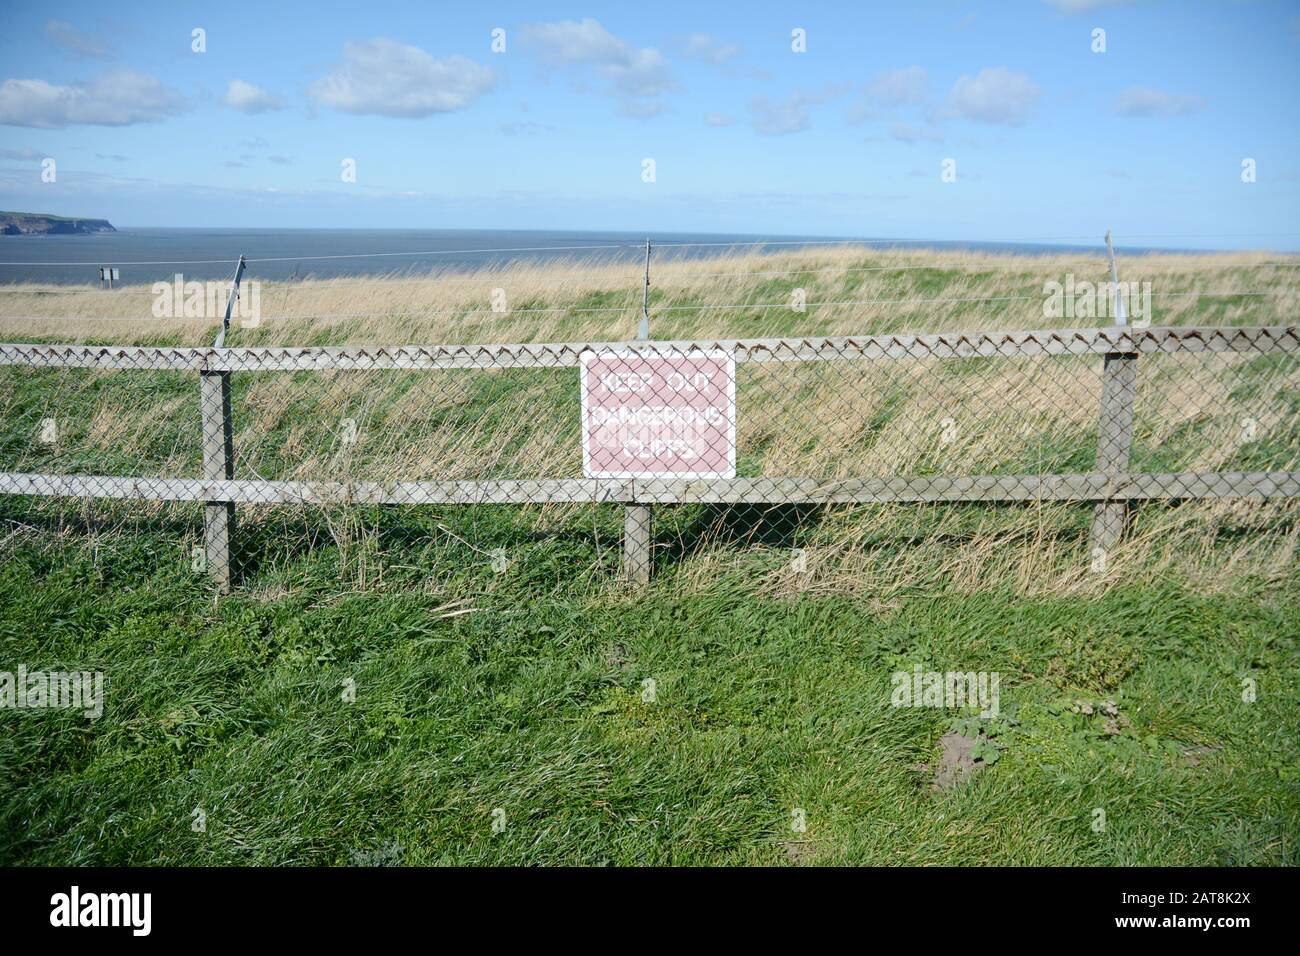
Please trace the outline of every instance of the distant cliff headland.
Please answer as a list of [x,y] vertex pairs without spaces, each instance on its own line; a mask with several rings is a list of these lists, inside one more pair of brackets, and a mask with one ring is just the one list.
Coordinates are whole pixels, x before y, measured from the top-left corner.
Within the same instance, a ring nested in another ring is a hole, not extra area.
[[9,236],[19,235],[88,234],[102,232],[116,232],[115,227],[105,219],[73,218],[43,214],[0,211],[0,235]]

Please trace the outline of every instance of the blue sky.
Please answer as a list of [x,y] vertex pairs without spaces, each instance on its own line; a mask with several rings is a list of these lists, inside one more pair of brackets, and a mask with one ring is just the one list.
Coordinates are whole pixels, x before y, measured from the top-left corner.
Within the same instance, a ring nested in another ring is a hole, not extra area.
[[[1096,237],[1110,227],[1119,235],[1171,246],[1300,248],[1300,3],[1295,0],[919,0],[902,4],[684,3],[627,4],[318,2],[305,6],[273,3],[7,3],[0,4],[0,208],[107,217],[120,226],[516,228],[1017,239]],[[1242,161],[1255,160],[1256,182],[1242,183]],[[56,160],[56,181],[41,182],[45,158]],[[206,52],[192,52],[193,29],[205,30]],[[806,52],[791,50],[794,29],[806,31]],[[955,161],[956,182],[941,181],[944,160]],[[1105,53],[1093,52],[1095,28],[1105,29]],[[356,160],[356,182],[340,176],[347,158]],[[505,52],[492,51],[494,29],[504,30]],[[654,159],[655,182],[643,181],[644,159]]]

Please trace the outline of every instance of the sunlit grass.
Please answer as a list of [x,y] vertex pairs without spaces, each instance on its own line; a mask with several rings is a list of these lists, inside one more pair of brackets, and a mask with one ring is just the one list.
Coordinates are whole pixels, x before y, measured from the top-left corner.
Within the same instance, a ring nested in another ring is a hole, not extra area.
[[[637,590],[619,580],[621,507],[589,505],[237,509],[235,592],[217,601],[191,558],[202,531],[201,506],[0,497],[0,669],[102,670],[108,679],[104,717],[0,708],[0,862],[30,864],[644,864],[1280,865],[1297,863],[1300,591],[1294,501],[1144,503],[1102,572],[1089,566],[1090,504],[659,507],[653,583]],[[1101,359],[741,365],[738,457],[743,475],[822,477],[1086,471],[1094,465]],[[576,374],[558,370],[234,374],[236,477],[321,479],[568,477],[578,476]],[[712,338],[1042,328],[1041,284],[1066,272],[1104,281],[1100,258],[822,250],[655,265],[655,336]],[[624,340],[634,333],[640,289],[627,267],[568,262],[465,275],[266,285],[261,328],[233,330],[229,345]],[[0,368],[0,471],[198,475],[198,385],[192,374]],[[1296,469],[1299,371],[1294,356],[1202,355],[1140,359],[1133,463],[1146,469]],[[1293,275],[1257,255],[1152,257],[1124,263],[1124,276],[1164,289],[1273,290],[1276,296],[1156,300],[1155,324],[1294,324]],[[956,714],[890,706],[891,673],[916,667],[1002,674],[1000,758],[956,791],[932,793],[930,766]],[[149,319],[147,295],[0,293],[0,340],[209,345],[213,324]],[[891,300],[839,307],[721,309],[784,300],[803,287],[809,302]],[[1076,707],[1110,700],[1127,722],[1116,734]],[[865,271],[779,276],[686,275],[843,267]],[[491,289],[504,288],[513,306],[561,312],[490,313]],[[1024,295],[1031,298],[913,305],[914,299]],[[55,444],[38,440],[44,418],[60,423]],[[348,417],[359,427],[355,446],[341,440]],[[15,316],[114,316],[109,322]]]

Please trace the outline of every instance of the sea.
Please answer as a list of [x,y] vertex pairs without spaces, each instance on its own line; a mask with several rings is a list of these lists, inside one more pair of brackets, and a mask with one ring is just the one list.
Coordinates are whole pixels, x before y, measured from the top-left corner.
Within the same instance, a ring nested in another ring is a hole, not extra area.
[[[241,255],[247,258],[247,278],[277,280],[366,275],[422,275],[437,271],[466,271],[487,266],[566,259],[627,263],[641,268],[650,238],[652,260],[708,258],[748,250],[770,253],[808,246],[858,241],[880,248],[921,248],[1040,255],[1066,252],[1105,253],[1100,239],[1092,244],[1015,243],[809,236],[766,236],[739,234],[590,232],[485,230],[349,229],[120,228],[117,232],[84,235],[0,237],[0,285],[31,282],[67,284],[99,283],[99,267],[117,267],[119,284],[152,283],[182,274],[187,281],[230,278]],[[1125,254],[1155,250],[1127,248]]]

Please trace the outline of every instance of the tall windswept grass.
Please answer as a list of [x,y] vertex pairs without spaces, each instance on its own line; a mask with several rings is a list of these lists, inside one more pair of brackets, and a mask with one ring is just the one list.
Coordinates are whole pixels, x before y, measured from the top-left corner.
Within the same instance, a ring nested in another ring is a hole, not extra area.
[[[1213,589],[1250,577],[1274,580],[1292,570],[1297,532],[1293,502],[1222,502],[1141,506],[1133,531],[1102,575],[1088,572],[1086,505],[881,506],[819,509],[813,519],[768,508],[664,510],[661,553],[681,556],[679,582],[692,588],[738,571],[772,592],[869,590],[881,597],[936,585],[969,590],[1010,583],[1020,592],[1071,592],[1141,575],[1184,574]],[[738,369],[738,469],[741,476],[824,478],[1082,472],[1094,468],[1101,358],[758,363]],[[566,478],[581,475],[576,375],[572,368],[433,372],[251,373],[234,375],[236,477],[309,480]],[[1024,256],[836,247],[653,263],[650,311],[655,339],[708,339],[1010,330],[1107,325],[1110,318],[1044,319],[1046,282],[1106,282],[1108,267],[1099,255]],[[260,286],[260,323],[230,329],[228,346],[376,345],[618,341],[633,337],[641,307],[641,275],[632,264],[570,260],[455,272],[269,282]],[[0,471],[190,477],[199,473],[197,385],[187,374],[0,368]],[[1132,464],[1141,471],[1296,470],[1300,453],[1300,363],[1292,356],[1212,355],[1146,356],[1140,364]],[[1151,285],[1152,325],[1287,325],[1295,322],[1298,257],[1245,254],[1153,255],[1122,260],[1121,279]],[[114,290],[24,284],[0,288],[0,340],[152,345],[210,345],[217,319],[155,319],[147,285]],[[589,508],[549,507],[516,511],[529,530],[586,527]],[[48,447],[32,437],[48,417],[60,421],[60,441]],[[808,553],[807,570],[792,572],[785,554],[797,546]]]
[[[652,336],[661,339],[864,334],[1106,325],[1109,319],[1046,320],[1043,316],[1044,284],[1049,281],[1107,282],[1110,274],[1104,257],[1073,254],[1035,256],[832,246],[765,254],[754,252],[702,260],[670,259],[652,261]],[[232,333],[228,345],[421,344],[620,340],[634,337],[641,306],[642,274],[634,264],[570,259],[540,263],[523,262],[466,272],[453,270],[260,283],[261,327]],[[1154,325],[1219,324],[1275,324],[1294,314],[1300,295],[1296,280],[1300,257],[1263,253],[1161,255],[1120,259],[1121,281],[1152,283]],[[220,316],[203,319],[158,319],[150,313],[154,297],[148,285],[126,286],[110,292],[91,287],[27,284],[0,287],[0,338],[8,340],[210,345]],[[793,291],[803,289],[809,306],[803,313],[791,309]],[[503,290],[508,312],[493,312],[493,290]],[[254,262],[245,274],[245,282],[259,281]]]

